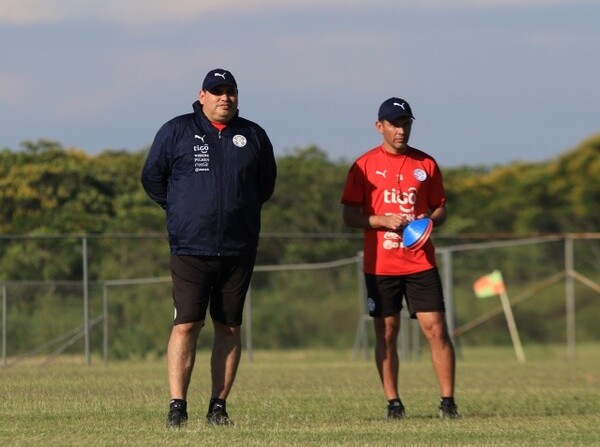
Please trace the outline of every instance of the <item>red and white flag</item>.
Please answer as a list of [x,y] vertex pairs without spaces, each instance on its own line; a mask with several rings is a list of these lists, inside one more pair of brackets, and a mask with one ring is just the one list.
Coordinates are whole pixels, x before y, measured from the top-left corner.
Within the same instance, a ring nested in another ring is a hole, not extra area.
[[473,285],[473,289],[475,294],[478,298],[485,298],[490,297],[504,293],[506,291],[502,275],[499,270],[494,270],[494,271],[476,280]]

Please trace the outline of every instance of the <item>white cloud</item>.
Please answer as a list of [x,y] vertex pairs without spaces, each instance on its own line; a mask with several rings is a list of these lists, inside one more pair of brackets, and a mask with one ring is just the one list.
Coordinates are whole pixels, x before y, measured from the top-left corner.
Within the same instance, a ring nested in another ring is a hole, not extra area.
[[417,4],[429,9],[437,9],[444,10],[465,8],[476,9],[487,9],[505,7],[512,7],[525,8],[541,6],[546,7],[553,5],[563,4],[568,5],[583,4],[587,3],[592,4],[596,0],[455,0],[451,1],[445,0],[422,0]]
[[[193,0],[91,0],[87,1],[77,0],[0,0],[0,23],[19,25],[56,22],[68,20],[92,19],[134,25],[161,22],[186,22],[195,20],[207,14],[218,13],[220,19],[226,24],[228,14],[252,11],[268,11],[278,8],[290,10],[311,7],[327,8],[338,5],[346,9],[353,7],[367,7],[364,2],[357,0],[298,0],[282,2],[281,0],[222,0],[216,2]],[[480,9],[504,7],[513,7],[548,6],[554,4],[576,4],[593,3],[593,0],[452,0],[423,0],[408,4],[404,4],[395,0],[374,0],[368,4],[368,9],[381,8],[384,14],[386,8],[417,8],[449,10],[463,8]]]
[[[57,0],[51,2],[47,0],[0,0],[0,22],[22,25],[66,20],[91,18],[113,22],[123,22],[135,24],[159,22],[174,22],[195,20],[204,14],[217,12],[225,14],[222,18],[224,24],[226,24],[228,14],[233,12],[237,14],[242,11],[269,9],[282,5],[279,0],[247,0],[243,2],[236,0],[222,0],[218,2],[191,0],[98,0],[94,1],[68,0]],[[322,4],[319,0],[298,0],[291,4],[301,6]],[[330,3],[343,3],[343,0],[329,0]]]

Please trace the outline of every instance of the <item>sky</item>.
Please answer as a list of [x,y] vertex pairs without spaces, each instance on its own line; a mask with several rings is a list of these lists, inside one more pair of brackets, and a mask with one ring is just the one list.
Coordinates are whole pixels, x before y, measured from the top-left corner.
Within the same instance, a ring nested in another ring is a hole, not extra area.
[[268,133],[278,156],[293,154],[296,149],[316,145],[333,160],[352,160],[382,142],[374,126],[380,103],[393,96],[408,100],[415,116],[410,144],[434,156],[442,167],[493,165],[521,162],[541,162],[557,158],[600,130],[600,0],[222,0],[218,1],[170,0],[0,0],[0,149],[20,150],[22,141],[50,140],[94,154],[106,150],[143,150],[150,145],[159,127],[174,116],[190,112],[205,74],[213,68],[229,69],[239,83],[239,114],[261,125]]

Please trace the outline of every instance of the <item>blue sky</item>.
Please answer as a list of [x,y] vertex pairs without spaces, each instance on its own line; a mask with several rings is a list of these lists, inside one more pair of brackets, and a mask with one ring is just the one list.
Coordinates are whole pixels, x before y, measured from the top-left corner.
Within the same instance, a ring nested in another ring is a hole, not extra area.
[[387,97],[396,96],[409,100],[416,118],[410,144],[432,154],[442,166],[507,164],[516,161],[541,161],[555,158],[600,131],[600,1],[568,0],[363,0],[247,0],[243,1],[141,0],[0,0],[0,148],[19,149],[23,140],[49,139],[96,154],[105,149],[139,150],[149,145],[161,124],[176,115],[189,112],[207,70],[226,67],[236,76],[240,90],[240,114],[265,127],[279,156],[290,153],[296,148],[316,144],[333,158],[351,160],[381,142],[374,126],[378,107]]

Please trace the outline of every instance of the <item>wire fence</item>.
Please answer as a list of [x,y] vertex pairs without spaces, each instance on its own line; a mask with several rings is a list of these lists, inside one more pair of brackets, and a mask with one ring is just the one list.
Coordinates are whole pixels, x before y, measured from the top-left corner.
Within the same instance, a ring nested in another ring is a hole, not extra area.
[[[164,316],[171,303],[163,297],[170,295],[170,276],[161,276],[100,280],[89,280],[90,235],[39,237],[35,241],[72,244],[74,252],[80,250],[81,280],[23,281],[0,280],[2,300],[2,366],[7,367],[44,355],[43,364],[53,361],[68,350],[82,353],[86,365],[91,363],[92,351],[101,353],[103,362],[108,362],[111,355],[120,358],[129,356],[134,336],[137,345],[151,343],[151,336],[167,338],[169,327],[164,324]],[[579,296],[587,309],[599,310],[597,296],[600,292],[598,265],[600,249],[600,233],[555,235],[494,241],[452,244],[438,243],[437,253],[447,306],[447,322],[452,337],[457,345],[476,342],[479,331],[497,331],[499,342],[506,341],[505,322],[502,318],[503,309],[497,300],[476,300],[471,289],[474,280],[494,269],[503,270],[510,293],[510,304],[517,309],[517,326],[522,325],[538,337],[537,342],[556,341],[556,337],[548,341],[541,328],[545,316],[536,313],[537,305],[526,306],[530,302],[554,300],[561,311],[554,312],[554,327],[560,327],[568,360],[576,357],[577,322],[576,301]],[[263,333],[269,316],[260,315],[263,289],[254,285],[266,281],[265,277],[285,287],[297,287],[299,271],[314,276],[318,270],[332,276],[344,276],[343,290],[354,291],[355,299],[346,299],[337,310],[347,317],[336,334],[346,340],[353,339],[353,356],[369,355],[373,335],[367,313],[361,253],[357,252],[355,256],[324,262],[258,265],[247,297],[244,322],[244,344],[248,357],[252,362],[257,319],[259,332]],[[421,349],[419,327],[403,313],[399,351],[403,359],[419,358]],[[133,328],[123,328],[110,322],[129,312],[140,312],[140,315],[127,315],[128,320],[139,318],[155,318],[145,326],[163,329],[163,334],[141,334]],[[28,330],[28,325],[38,327],[37,336],[25,345],[11,344],[12,334]],[[142,238],[164,244],[162,237],[120,235],[115,239],[132,241],[137,245]],[[126,300],[143,300],[142,310],[132,311]],[[2,238],[13,241],[29,241],[33,238],[16,235]],[[121,247],[122,262],[129,262],[130,252]],[[307,312],[310,306],[297,306],[296,319],[303,312]],[[271,337],[278,337],[285,328],[272,329]],[[167,271],[165,265],[157,261],[157,270]],[[593,339],[597,334],[584,332],[584,337]],[[339,281],[325,276],[323,283]],[[299,332],[310,333],[311,328],[300,328]],[[28,312],[33,307],[37,312]]]

